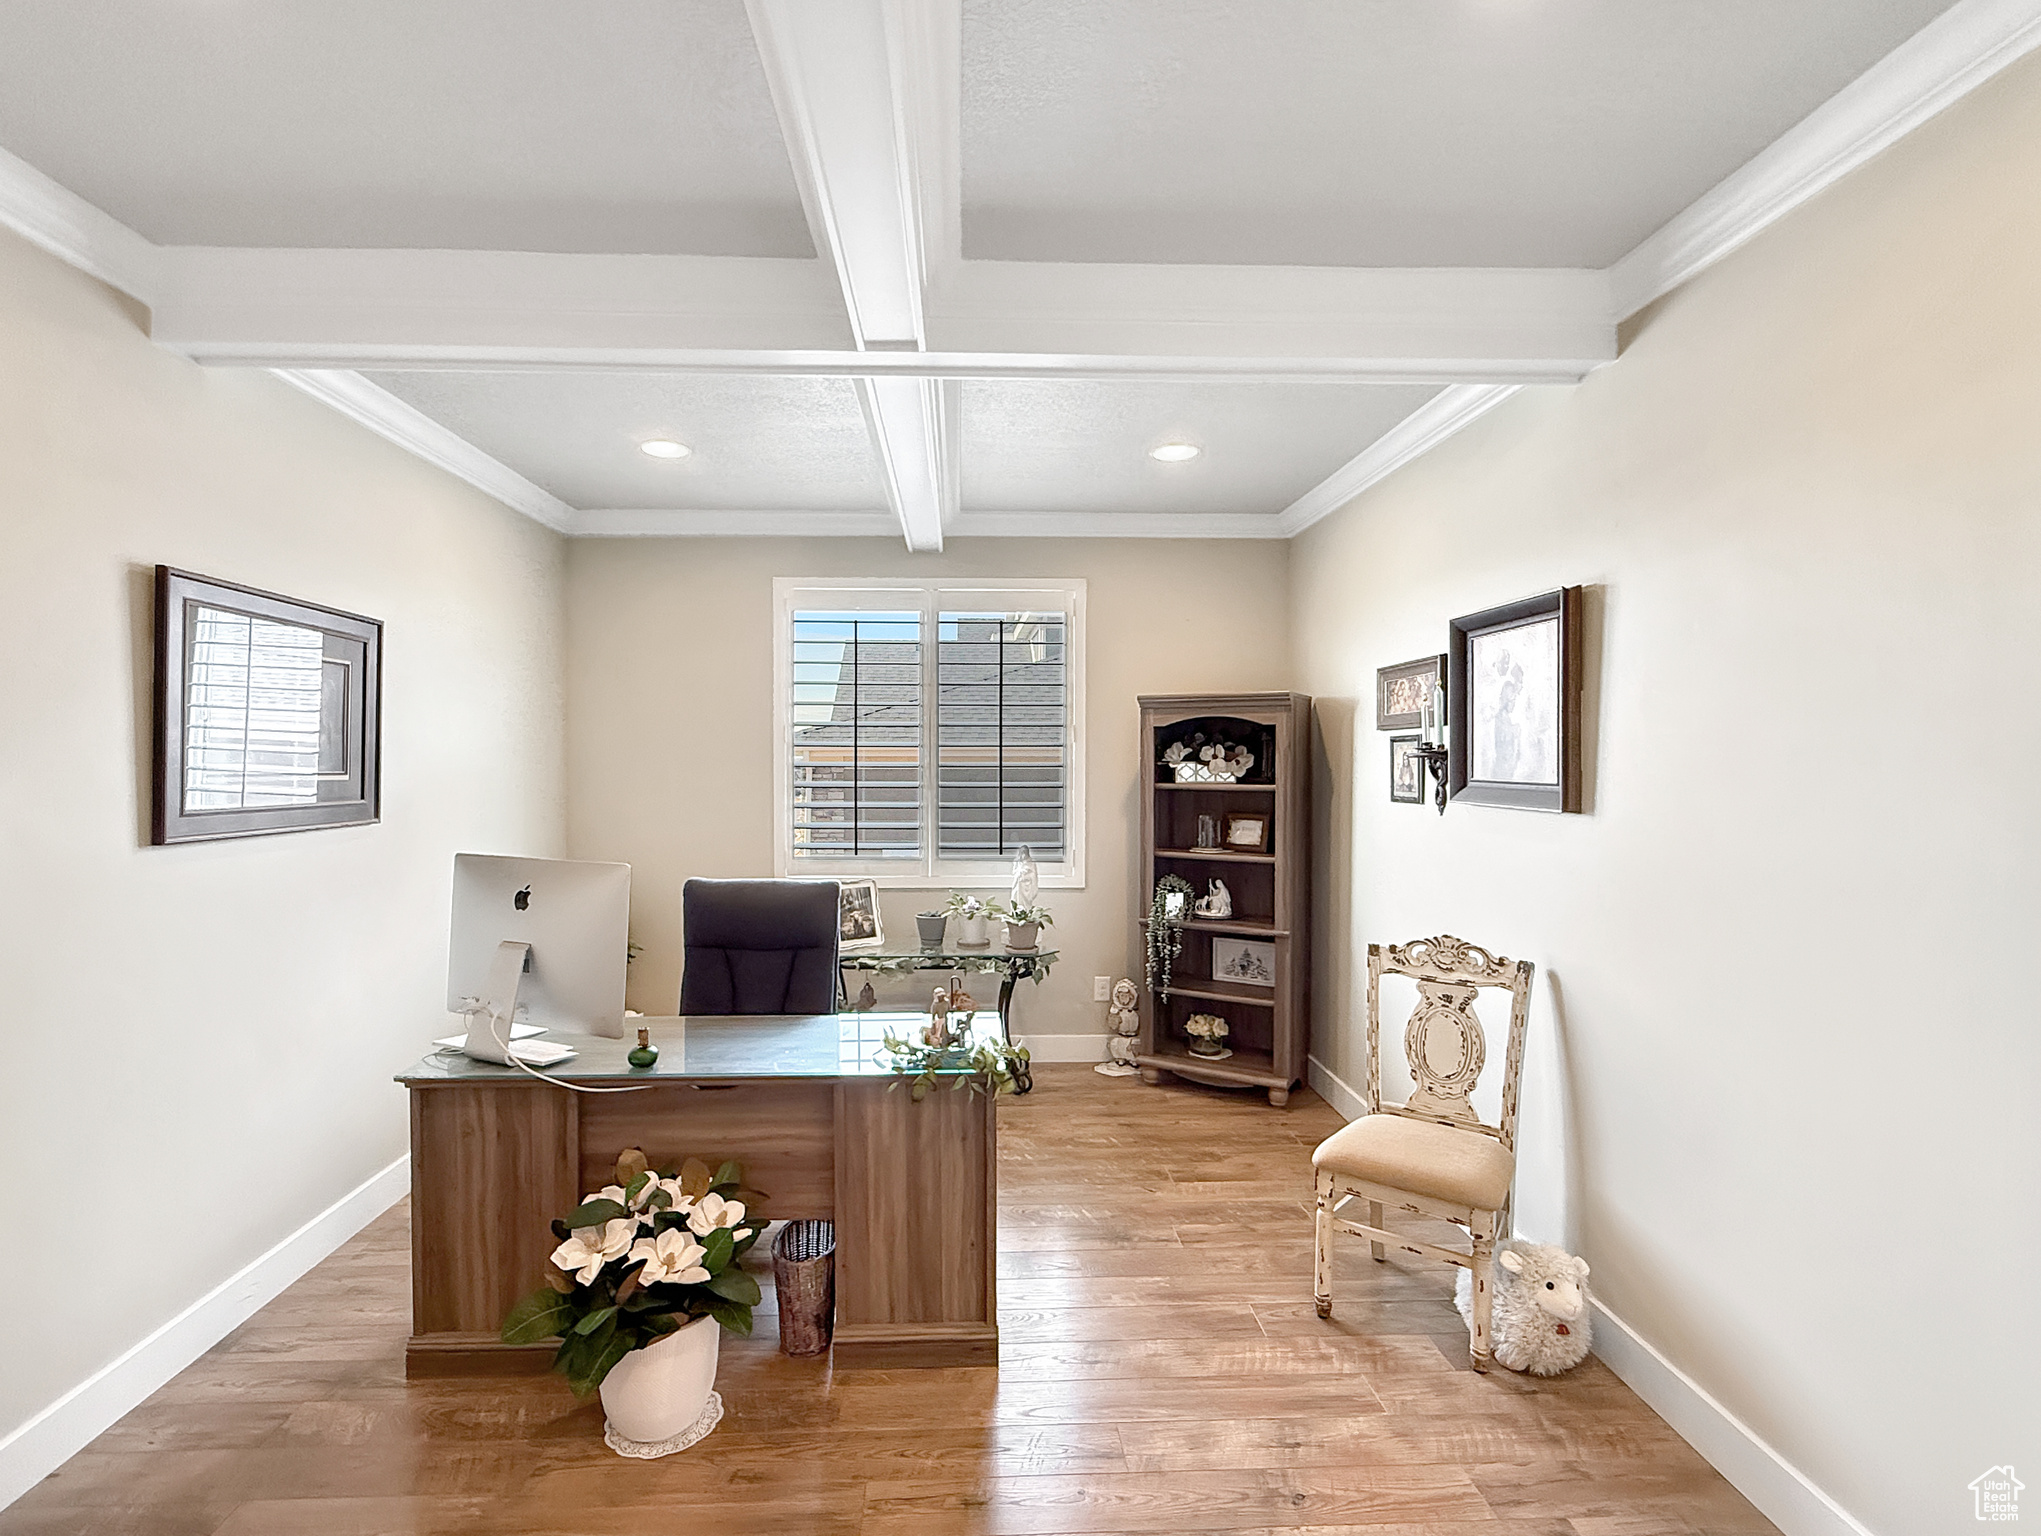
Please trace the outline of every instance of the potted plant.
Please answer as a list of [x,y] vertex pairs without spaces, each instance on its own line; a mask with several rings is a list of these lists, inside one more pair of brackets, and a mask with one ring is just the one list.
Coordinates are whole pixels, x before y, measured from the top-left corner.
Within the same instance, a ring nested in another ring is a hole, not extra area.
[[956,919],[958,924],[957,944],[959,948],[988,948],[991,941],[991,923],[995,906],[982,898],[952,891],[943,909],[944,913]]
[[947,912],[941,909],[916,914],[917,935],[920,948],[925,951],[936,952],[942,949],[947,921]]
[[1191,1055],[1213,1059],[1229,1057],[1233,1052],[1223,1044],[1229,1033],[1229,1024],[1221,1016],[1205,1013],[1193,1013],[1185,1022],[1184,1031],[1190,1038],[1189,1051]]
[[1005,945],[1008,952],[1029,952],[1038,948],[1041,929],[1053,924],[1053,918],[1046,908],[1038,905],[1011,904],[998,907],[998,912],[1004,923]]
[[605,1442],[622,1455],[647,1458],[685,1449],[710,1431],[722,1414],[713,1388],[721,1329],[748,1335],[761,1288],[738,1262],[767,1224],[737,1199],[743,1168],[732,1160],[713,1172],[696,1158],[671,1171],[653,1170],[640,1149],[629,1149],[618,1158],[615,1184],[604,1187],[551,1227],[560,1242],[550,1257],[547,1283],[514,1306],[501,1329],[505,1343],[561,1339],[553,1364],[580,1398],[599,1392],[606,1412]]

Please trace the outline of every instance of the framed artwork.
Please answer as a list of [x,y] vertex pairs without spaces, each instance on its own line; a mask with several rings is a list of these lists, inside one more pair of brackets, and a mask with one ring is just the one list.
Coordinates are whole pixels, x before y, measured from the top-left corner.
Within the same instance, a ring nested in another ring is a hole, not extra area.
[[840,952],[878,951],[885,946],[876,879],[840,880],[839,947]]
[[1445,683],[1446,656],[1436,655],[1377,670],[1377,730],[1413,730],[1420,726],[1422,711],[1434,685]]
[[1223,839],[1224,849],[1237,852],[1267,852],[1269,848],[1269,817],[1264,813],[1230,813],[1225,816]]
[[1580,588],[1572,586],[1452,620],[1450,631],[1448,695],[1451,799],[1460,802],[1573,813],[1581,808]]
[[1212,979],[1257,987],[1273,988],[1275,984],[1275,946],[1272,942],[1216,937],[1212,939],[1211,970]]
[[1423,804],[1425,767],[1415,750],[1423,740],[1419,734],[1394,735],[1389,739],[1390,755],[1390,800],[1396,803]]
[[158,565],[156,569],[152,843],[162,845],[372,823],[379,819],[380,621]]

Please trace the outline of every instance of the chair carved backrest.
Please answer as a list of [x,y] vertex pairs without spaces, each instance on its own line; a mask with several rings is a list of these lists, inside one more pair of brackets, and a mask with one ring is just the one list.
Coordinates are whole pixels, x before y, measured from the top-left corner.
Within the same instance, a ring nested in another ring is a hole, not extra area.
[[[1368,948],[1366,1105],[1368,1113],[1391,1113],[1487,1133],[1512,1150],[1533,964],[1497,956],[1450,935],[1385,946],[1372,944]],[[1380,1086],[1380,979],[1384,974],[1410,976],[1420,998],[1404,1029],[1404,1050],[1414,1088],[1404,1105],[1383,1105]],[[1507,989],[1512,998],[1499,1127],[1484,1124],[1470,1102],[1483,1072],[1487,1055],[1485,1035],[1472,1007],[1481,988]]]

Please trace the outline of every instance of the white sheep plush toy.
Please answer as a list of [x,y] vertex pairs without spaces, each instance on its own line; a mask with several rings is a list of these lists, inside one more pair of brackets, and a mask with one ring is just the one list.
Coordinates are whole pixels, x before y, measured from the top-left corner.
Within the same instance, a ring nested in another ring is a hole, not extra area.
[[[1591,1325],[1586,1284],[1589,1264],[1557,1247],[1504,1238],[1495,1248],[1491,1321],[1494,1359],[1509,1369],[1548,1377],[1569,1370],[1585,1358],[1591,1345]],[[1456,1285],[1456,1307],[1472,1326],[1472,1273],[1462,1268]]]

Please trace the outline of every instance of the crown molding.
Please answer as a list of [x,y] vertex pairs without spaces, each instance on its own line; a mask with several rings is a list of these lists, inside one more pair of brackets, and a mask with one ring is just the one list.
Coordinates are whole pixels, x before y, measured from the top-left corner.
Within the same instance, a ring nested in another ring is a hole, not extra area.
[[1624,319],[1717,261],[2041,45],[2041,0],[1960,0],[1609,268],[1615,319]]
[[[574,513],[568,532],[576,538],[679,537],[899,537],[901,527],[891,513],[875,510],[782,511],[778,510],[594,509]],[[1275,514],[1211,514],[1047,511],[960,513],[943,529],[946,539],[985,537],[1196,539],[1279,539],[1286,537]]]
[[150,306],[158,300],[163,279],[163,249],[15,156],[0,149],[0,222],[27,240],[73,266]]
[[380,435],[502,502],[510,508],[562,533],[570,531],[576,515],[567,504],[390,393],[354,372],[277,369],[275,375]]
[[1406,463],[1428,451],[1515,393],[1517,385],[1453,385],[1445,388],[1336,471],[1284,509],[1276,520],[1282,528],[1281,537],[1292,537],[1316,523]]

